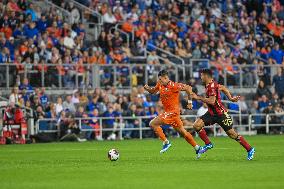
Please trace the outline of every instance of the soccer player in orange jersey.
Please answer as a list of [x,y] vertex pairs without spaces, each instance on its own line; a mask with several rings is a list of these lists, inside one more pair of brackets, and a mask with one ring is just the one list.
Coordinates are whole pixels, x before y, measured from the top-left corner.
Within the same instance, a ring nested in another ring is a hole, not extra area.
[[186,131],[180,118],[179,95],[179,91],[186,91],[188,94],[193,92],[190,86],[181,83],[177,83],[170,80],[168,76],[168,72],[165,70],[161,70],[158,75],[158,81],[155,87],[150,87],[147,85],[144,86],[145,90],[152,94],[160,93],[160,98],[164,108],[164,113],[163,113],[151,120],[150,125],[153,129],[158,137],[163,141],[163,145],[162,149],[159,153],[164,153],[171,147],[171,143],[166,137],[162,130],[161,125],[168,124],[172,126],[180,135],[184,137],[187,142],[193,146],[196,151],[197,158],[201,157],[199,156],[207,150],[197,144],[190,133]]

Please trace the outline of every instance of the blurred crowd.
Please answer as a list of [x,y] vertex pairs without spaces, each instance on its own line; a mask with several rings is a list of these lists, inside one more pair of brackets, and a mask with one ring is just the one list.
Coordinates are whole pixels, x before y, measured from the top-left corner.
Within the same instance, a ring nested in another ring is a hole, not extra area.
[[[214,78],[223,84],[225,79],[227,85],[257,86],[259,80],[263,80],[268,85],[272,84],[272,77],[277,74],[277,65],[283,65],[283,17],[284,13],[283,2],[278,0],[240,1],[235,0],[209,1],[205,0],[201,1],[140,0],[132,1],[127,0],[119,1],[94,1],[82,0],[77,2],[84,4],[101,13],[103,18],[104,26],[96,41],[88,41],[85,25],[81,21],[84,13],[80,12],[72,1],[52,1],[70,12],[72,16],[71,24],[65,20],[63,14],[54,7],[47,9],[38,6],[34,3],[23,0],[8,0],[0,3],[1,14],[0,25],[0,63],[15,63],[9,68],[11,86],[22,80],[26,69],[28,77],[34,86],[41,86],[42,82],[47,87],[77,87],[90,87],[94,78],[94,72],[91,65],[98,64],[102,65],[109,64],[116,65],[115,71],[112,67],[101,68],[99,75],[102,85],[127,86],[141,84],[146,71],[152,77],[160,68],[159,64],[165,64],[170,67],[169,62],[175,62],[172,56],[159,50],[154,46],[183,58],[187,67],[191,59],[202,59],[193,62],[193,76],[198,77],[198,70],[205,67],[212,66],[214,70]],[[131,70],[126,64],[132,64],[131,58],[144,55],[146,47],[150,52],[146,59],[147,67],[135,67]],[[125,35],[112,29],[117,24],[122,31],[126,32],[131,40],[129,45]],[[6,67],[0,66],[1,71],[0,78],[5,78]],[[5,85],[4,81],[0,83],[1,87]],[[134,78],[129,77],[132,71]],[[115,81],[114,72],[118,76]],[[190,79],[187,73],[185,79]],[[12,77],[15,73],[19,77]],[[273,65],[276,67],[266,67]]]
[[[161,106],[158,101],[158,97],[145,94],[143,87],[133,88],[130,95],[123,95],[118,93],[114,87],[103,89],[98,88],[94,90],[90,90],[84,93],[81,91],[75,90],[72,95],[61,96],[49,95],[51,96],[45,94],[45,88],[34,88],[28,83],[28,79],[24,79],[24,81],[20,86],[13,89],[9,98],[9,104],[16,104],[32,109],[35,120],[46,118],[52,118],[58,121],[59,125],[68,123],[74,121],[74,118],[91,118],[82,121],[82,129],[99,129],[101,125],[104,128],[114,129],[120,122],[121,116],[126,116],[130,118],[123,121],[125,128],[138,128],[141,120],[134,117],[141,116],[150,116],[150,118],[144,119],[142,121],[143,127],[147,126],[148,128],[150,119],[158,115],[161,110]],[[41,121],[39,129],[46,130],[54,128],[57,124]],[[87,132],[88,139],[95,138],[99,140],[101,136],[98,130],[95,132]],[[138,132],[129,131],[124,133],[123,134],[124,138],[138,137]],[[114,133],[110,131],[103,134],[105,138]],[[109,118],[100,122],[98,117],[104,117]]]
[[[284,14],[283,1],[273,0],[244,1],[238,0],[199,1],[191,0],[180,1],[162,0],[140,0],[102,1],[76,0],[79,2],[101,13],[104,21],[103,29],[96,41],[88,41],[86,25],[81,22],[82,15],[72,1],[52,1],[62,8],[68,10],[72,15],[71,23],[66,21],[59,10],[54,7],[46,9],[37,5],[33,1],[19,0],[0,1],[0,62],[12,64],[9,68],[0,65],[0,87],[6,86],[6,72],[10,73],[9,84],[14,87],[9,98],[10,103],[31,108],[34,112],[35,119],[50,118],[55,118],[62,128],[70,127],[76,133],[77,123],[75,117],[85,118],[90,117],[82,122],[82,128],[87,129],[109,128],[109,132],[103,133],[103,138],[113,137],[111,130],[121,126],[121,116],[128,116],[133,118],[125,121],[123,127],[130,128],[135,128],[139,126],[148,127],[149,119],[138,120],[137,116],[155,116],[162,111],[158,96],[146,95],[142,86],[145,82],[145,74],[148,74],[148,81],[151,86],[155,83],[157,71],[161,69],[160,65],[166,65],[169,70],[173,69],[170,62],[175,62],[174,56],[182,57],[187,67],[191,59],[200,59],[192,63],[195,80],[190,78],[188,73],[185,82],[189,80],[192,85],[199,84],[198,73],[199,69],[211,66],[214,72],[214,78],[221,83],[225,81],[229,85],[257,86],[256,94],[243,97],[239,105],[229,104],[228,107],[233,110],[240,110],[244,113],[276,113],[271,118],[274,123],[283,123],[284,96],[283,47],[283,22]],[[72,95],[62,96],[46,95],[45,88],[40,86],[43,82],[46,87],[61,87],[71,88],[79,87],[91,88],[86,91],[75,90]],[[138,56],[144,56],[145,48],[150,52],[145,60],[146,66],[136,66],[132,59]],[[129,95],[119,93],[115,87],[135,86]],[[86,131],[86,137],[100,139],[102,134],[97,131]],[[130,131],[122,133],[124,138],[138,137],[138,131]],[[203,113],[206,108],[201,104],[194,102],[194,111]],[[95,77],[99,77],[102,88],[91,89]],[[127,34],[131,40],[129,45],[125,35],[112,29],[118,24],[119,28]],[[49,129],[55,125],[42,121],[41,129]],[[265,123],[263,117],[254,116],[253,123]],[[106,66],[95,72],[91,66],[96,64]],[[181,102],[184,112],[186,105],[185,97]],[[98,117],[109,117],[100,123]],[[171,52],[172,57],[162,51]],[[115,69],[106,65],[116,65]],[[175,79],[173,71],[170,79]],[[152,133],[143,132],[143,134],[151,135]],[[131,70],[126,64],[131,65]]]
[[[192,0],[184,1],[158,0],[141,0],[131,1],[127,0],[119,1],[87,1],[81,0],[80,2],[100,12],[103,16],[105,27],[105,32],[109,32],[108,28],[117,24],[119,24],[124,32],[127,32],[130,36],[134,35],[135,41],[143,44],[147,43],[147,50],[154,50],[153,45],[184,58],[187,64],[190,59],[210,59],[210,65],[215,68],[215,79],[222,81],[226,77],[229,85],[240,85],[240,73],[243,78],[242,84],[249,86],[257,85],[258,81],[264,77],[267,84],[271,84],[271,80],[269,76],[277,74],[276,68],[265,67],[268,65],[279,65],[284,64],[283,57],[283,30],[284,32],[283,20],[284,10],[283,5],[283,1],[275,0],[242,1],[238,0],[231,0],[209,1],[205,0],[199,1]],[[200,68],[209,66],[206,61],[196,61],[193,66]],[[163,57],[163,52],[157,54]],[[226,68],[226,76],[223,68]],[[236,65],[241,64],[242,68]]]
[[[101,140],[102,135],[105,139],[111,137],[115,134],[116,128],[132,128],[149,127],[149,121],[163,111],[162,105],[158,95],[151,95],[145,92],[143,86],[134,87],[129,94],[123,94],[114,87],[98,88],[86,91],[74,90],[73,94],[60,96],[52,95],[47,95],[44,88],[35,88],[30,85],[28,79],[25,78],[23,82],[20,86],[13,89],[9,98],[9,104],[16,104],[32,109],[35,122],[39,119],[50,118],[55,119],[52,121],[39,121],[39,129],[46,130],[54,129],[59,125],[64,125],[78,126],[79,122],[75,122],[75,118],[83,118],[81,124],[81,129],[90,129],[86,133],[87,139],[96,139]],[[253,96],[242,96],[238,104],[226,104],[229,110],[241,111],[242,114],[276,114],[271,117],[271,123],[284,124],[284,95],[278,92],[272,93],[266,85],[261,81],[255,95],[251,98]],[[180,101],[181,113],[185,115],[195,115],[200,116],[206,112],[207,107],[194,100],[193,110],[187,110],[187,95],[182,93]],[[134,138],[139,136],[137,131],[127,131],[122,133],[124,138]],[[253,124],[265,124],[265,116],[253,116]],[[184,124],[189,127],[194,119],[185,119]],[[108,128],[108,132],[100,133],[99,128]],[[153,132],[142,132],[146,136],[153,136]],[[243,120],[242,124],[249,123],[246,115]],[[138,116],[149,116],[146,118],[139,119]],[[240,124],[237,119],[235,118],[236,124]],[[101,122],[99,117],[105,117]],[[94,132],[90,131],[92,129],[98,129]],[[222,97],[225,101],[226,99],[222,93]],[[122,117],[128,117],[123,120]],[[196,90],[194,85],[194,92]]]
[[[91,65],[96,64],[107,64],[130,63],[129,59],[132,55],[130,49],[125,42],[117,32],[110,33],[102,32],[98,41],[88,41],[84,24],[75,19],[72,23],[67,22],[62,14],[54,7],[47,9],[31,1],[10,0],[0,2],[1,17],[0,22],[0,62],[12,64],[9,68],[10,78],[9,78],[11,87],[18,83],[23,79],[25,72],[31,83],[35,86],[41,86],[42,82],[42,72],[44,72],[44,86],[49,87],[58,87],[60,82],[63,87],[73,88],[75,84],[75,76],[79,76],[79,87],[81,83],[88,83],[92,76],[85,74],[91,70]],[[6,66],[0,66],[1,71],[0,76],[1,80],[0,85],[5,86],[6,82],[2,82],[5,78],[6,70]],[[101,75],[107,79],[111,73],[111,69],[106,69]],[[75,8],[72,3],[68,3],[65,8],[71,11]],[[123,67],[119,67],[116,72],[122,75],[126,72]]]

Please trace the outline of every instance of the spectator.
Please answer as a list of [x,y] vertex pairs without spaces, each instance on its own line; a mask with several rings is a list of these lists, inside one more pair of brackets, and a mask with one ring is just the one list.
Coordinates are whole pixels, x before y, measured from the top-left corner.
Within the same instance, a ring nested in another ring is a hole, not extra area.
[[18,3],[14,1],[16,0],[10,0],[7,5],[8,12],[9,11],[14,11],[12,12],[16,11],[21,12],[22,11],[21,8],[16,4]]
[[71,37],[72,32],[70,30],[66,33],[68,34],[64,37],[64,45],[66,48],[73,49],[75,46],[75,42],[72,36]]
[[264,82],[261,80],[260,79],[259,84],[257,90],[256,95],[258,98],[263,96],[264,95],[269,98],[271,98],[272,93],[271,92],[267,86],[265,86]]
[[9,97],[9,105],[11,104],[15,104],[14,105],[18,103],[19,99],[18,88],[16,87],[15,86],[12,90],[12,91]]
[[26,11],[25,10],[25,14],[28,16],[31,15],[31,17],[32,21],[36,21],[37,18],[36,13],[34,9],[33,3],[30,3]]
[[115,17],[112,12],[111,8],[108,8],[108,9],[107,13],[103,15],[103,20],[105,24],[105,29],[108,30],[111,26],[115,26],[114,25],[117,21]]
[[[34,118],[36,122],[38,119],[46,118],[46,113],[44,111],[42,106],[38,104],[37,106],[36,101],[33,108],[34,112],[33,110],[34,114]],[[36,98],[35,100],[37,100]]]
[[151,51],[151,52],[149,56],[147,56],[147,64],[154,65],[160,64],[159,59],[157,55],[155,50]]
[[46,19],[46,15],[45,14],[41,14],[41,18],[38,20],[36,25],[37,29],[41,32],[45,32],[47,28],[48,24],[48,21]]
[[3,26],[0,30],[0,32],[4,33],[5,37],[7,40],[11,38],[12,36],[13,31],[12,30],[9,26],[10,25],[5,24],[4,27]]
[[72,24],[76,24],[79,23],[79,22],[81,18],[80,11],[75,7],[73,2],[69,2],[67,6],[67,10],[71,13],[71,22]]
[[20,90],[26,89],[28,91],[26,92],[30,92],[34,89],[33,88],[29,83],[29,82],[28,78],[24,78],[22,83],[19,87],[19,91]]
[[24,102],[26,102],[30,99],[30,95],[31,94],[27,93],[26,89],[23,89],[21,92],[21,96],[24,100]]
[[253,101],[252,105],[250,109],[250,112],[248,113],[253,114],[252,118],[253,124],[256,125],[261,124],[261,116],[255,115],[254,114],[260,114],[261,112],[259,109],[259,105],[258,101]]
[[282,64],[284,55],[284,52],[280,49],[279,48],[279,44],[276,44],[274,49],[272,49],[271,53],[270,51],[270,56],[274,61],[274,62],[278,64]]
[[[87,120],[82,119],[82,124],[81,128],[82,130],[87,129],[89,130],[87,131],[85,131],[85,137],[87,140],[91,140],[92,138],[92,133],[94,133],[90,130],[94,128],[90,126],[89,121],[90,120],[85,119]],[[88,116],[85,112],[82,116],[82,118],[87,118]]]
[[100,125],[98,117],[99,119],[99,113],[98,109],[94,109],[88,116],[88,117],[93,118],[89,120],[89,125],[93,130],[94,128],[94,136],[96,140],[103,140],[101,131],[100,130]]
[[73,91],[72,100],[71,100],[74,105],[76,105],[80,103],[79,96],[79,92],[80,91],[77,90]]
[[[91,140],[92,130],[91,132],[92,128],[89,124],[89,121],[91,120],[85,119],[81,119],[81,128],[82,130],[86,129],[89,131],[84,131],[85,135],[85,137],[87,140]],[[79,106],[77,112],[76,110],[75,117],[78,118],[85,118],[89,117],[87,113],[85,111],[83,106]],[[77,124],[79,123],[78,121]]]
[[[274,108],[271,102],[268,103],[268,107],[266,107],[263,111],[263,113],[268,114],[274,114],[276,113]],[[281,122],[277,122],[281,120],[277,119],[277,116],[273,115],[270,115],[269,118],[269,123],[274,124],[280,123]],[[277,132],[277,128],[274,127],[270,130],[272,130],[272,132]]]
[[63,111],[59,120],[58,121],[59,126],[60,130],[60,141],[76,141],[83,142],[87,140],[85,139],[80,139],[78,135],[79,135],[80,131],[80,130],[73,116],[69,113],[65,116],[63,115],[65,115],[64,111]]
[[[45,118],[49,118],[56,119],[57,117],[55,104],[54,103],[50,103],[48,107],[46,108],[45,113]],[[53,129],[55,129],[54,127]]]
[[68,111],[72,113],[75,113],[76,111],[76,109],[74,103],[72,103],[72,97],[71,95],[67,95],[66,98],[66,99],[63,103],[63,109],[64,111]]
[[56,115],[59,116],[59,115],[63,110],[63,102],[61,97],[57,97],[57,104],[56,102],[55,107]]
[[[113,129],[114,127],[115,119],[116,115],[113,108],[111,104],[109,104],[107,109],[108,110],[104,112],[102,116],[108,118],[106,119],[105,119],[103,123],[104,123],[104,128]],[[113,132],[105,132],[104,136],[106,136],[103,138],[107,138],[113,134]]]
[[40,101],[42,106],[45,107],[46,107],[49,101],[47,95],[45,93],[45,89],[43,86],[41,89]]
[[31,100],[31,107],[35,112],[39,106],[43,109],[42,105],[40,103],[39,97],[35,95]]
[[[139,121],[138,119],[134,119],[138,116],[137,107],[135,104],[131,104],[129,109],[125,114],[125,116],[135,118],[133,119],[129,119],[127,120],[125,128],[130,129],[134,128],[138,128],[139,126]],[[129,139],[133,137],[133,135],[131,134],[135,133],[131,130],[127,131],[124,131],[124,137],[125,139]]]
[[263,110],[267,107],[269,102],[268,103],[268,99],[266,95],[262,95],[262,96],[258,103],[258,107],[261,112],[263,112]]
[[[284,111],[281,107],[280,104],[276,104],[274,109],[275,111],[277,121],[276,122],[280,124],[283,124],[284,122]],[[284,129],[282,126],[281,129],[282,134],[284,130],[282,129]]]
[[277,93],[280,98],[282,98],[284,95],[284,74],[282,68],[278,68],[277,71],[277,75],[274,75],[273,78],[273,83],[275,88],[275,92]]
[[31,22],[28,27],[24,30],[24,36],[25,36],[29,39],[36,39],[38,37],[39,33],[38,28],[37,30],[35,22]]
[[88,102],[88,98],[83,92],[79,92],[79,102],[81,105],[86,106]]
[[248,111],[248,106],[245,100],[245,96],[241,96],[239,102],[238,101],[239,105],[240,108],[241,112],[241,113],[246,114],[250,111]]
[[274,93],[272,96],[271,102],[274,107],[275,105],[280,103],[280,101],[279,97],[277,93]]
[[93,109],[99,109],[100,108],[99,105],[98,100],[98,96],[94,96],[92,99],[92,100],[87,106],[87,111],[92,112],[95,110]]

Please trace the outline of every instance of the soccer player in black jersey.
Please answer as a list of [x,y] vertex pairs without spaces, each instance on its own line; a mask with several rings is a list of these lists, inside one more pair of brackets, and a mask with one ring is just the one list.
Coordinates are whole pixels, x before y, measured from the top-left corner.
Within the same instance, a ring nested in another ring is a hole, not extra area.
[[[255,152],[255,148],[251,147],[244,138],[244,137],[238,134],[232,127],[233,121],[227,110],[224,106],[221,101],[221,97],[220,93],[223,92],[227,96],[230,101],[235,102],[239,100],[240,96],[232,96],[229,90],[224,86],[219,84],[215,81],[213,79],[211,70],[207,69],[203,69],[201,73],[201,77],[202,81],[205,86],[206,90],[206,97],[199,96],[194,93],[188,93],[191,97],[193,99],[201,101],[208,105],[208,111],[202,116],[196,120],[193,126],[196,131],[199,135],[201,139],[205,142],[206,149],[210,149],[213,148],[213,145],[209,139],[203,127],[217,123],[222,127],[229,137],[235,140],[241,144],[245,148],[248,153],[247,159],[252,160]],[[190,102],[188,106],[191,106]]]

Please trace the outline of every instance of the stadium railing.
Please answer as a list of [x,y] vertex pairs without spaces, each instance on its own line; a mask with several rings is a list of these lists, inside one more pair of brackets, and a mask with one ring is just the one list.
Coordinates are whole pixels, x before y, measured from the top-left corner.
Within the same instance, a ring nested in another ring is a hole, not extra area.
[[[142,124],[144,120],[149,120],[153,118],[153,116],[138,116],[134,118],[132,117],[119,117],[115,118],[116,125],[112,128],[104,128],[103,125],[104,121],[109,120],[114,120],[114,118],[104,117],[98,117],[96,118],[98,121],[100,129],[82,129],[82,122],[85,120],[90,120],[94,118],[75,118],[81,131],[99,131],[101,136],[103,132],[118,132],[118,139],[123,139],[123,133],[126,131],[139,131],[139,139],[143,139],[143,131],[152,130],[148,125]],[[283,117],[283,115],[275,114],[241,114],[242,118],[247,120],[247,123],[242,124],[236,123],[235,117],[238,117],[240,115],[231,114],[234,122],[234,126],[233,127],[237,129],[241,134],[246,135],[254,135],[258,133],[254,129],[261,128],[265,128],[265,133],[269,135],[271,127],[284,127],[284,124],[276,122],[275,123],[271,122],[271,118],[276,117]],[[55,127],[57,120],[55,119],[38,119],[35,125],[35,133],[58,133],[59,129],[57,126]],[[209,126],[204,127],[207,128],[212,128],[214,136],[223,135],[225,133],[220,132],[220,126],[216,124]],[[139,125],[134,128],[125,128],[126,123],[127,125],[127,120],[138,120]],[[194,121],[198,117],[195,115],[181,115],[182,119]],[[40,128],[41,122],[48,122],[48,124],[52,125],[52,129],[45,130]],[[260,118],[265,122],[255,123],[254,121],[255,116]],[[191,129],[193,125],[185,125],[186,129]]]
[[[167,59],[162,57],[157,57],[163,64],[154,65],[146,64],[108,64],[104,65],[92,64],[83,64],[84,72],[79,73],[76,64],[29,64],[21,65],[24,69],[20,71],[16,69],[18,65],[11,63],[0,63],[0,88],[10,89],[18,82],[25,77],[29,79],[32,86],[41,87],[52,87],[58,90],[77,87],[75,88],[85,89],[90,87],[94,88],[107,85],[115,86],[122,89],[128,89],[134,86],[143,85],[149,81],[155,84],[157,72],[162,69],[167,69],[172,71],[171,79],[177,81],[184,81],[182,80],[184,73],[178,67],[171,63],[166,64]],[[189,64],[184,66],[186,71],[186,75],[190,75],[194,78],[198,79],[200,77],[198,70],[202,68],[210,67],[215,69],[218,75],[223,78],[223,82],[225,86],[231,86],[239,88],[256,88],[261,72],[266,73],[269,77],[271,83],[273,77],[277,72],[277,68],[284,67],[281,65],[247,65],[235,64],[221,65],[223,69],[221,71],[217,68],[206,59],[191,59]],[[63,75],[58,74],[57,66],[63,66],[67,73]],[[254,81],[246,82],[248,79],[246,74],[250,74]],[[230,71],[225,68],[225,66],[229,66],[234,67],[235,71]],[[112,80],[107,84],[103,83],[107,79]],[[19,74],[20,78],[14,77]],[[121,79],[123,79],[123,83],[121,83]],[[146,51],[148,55],[150,52]],[[44,70],[46,66],[47,71]],[[68,79],[68,85],[66,83]]]
[[[54,85],[53,88],[60,89],[74,88],[74,87],[83,89],[91,87],[95,88],[101,86],[112,85],[118,88],[126,88],[128,89],[134,86],[140,85],[144,85],[145,81],[155,83],[157,73],[162,69],[171,69],[173,73],[169,76],[174,80],[178,78],[180,74],[175,66],[163,64],[156,65],[138,64],[109,64],[103,65],[93,64],[81,65],[86,70],[82,73],[78,72],[78,67],[74,64],[27,64],[23,65],[24,69],[20,72],[17,69],[17,65],[13,63],[2,63],[0,66],[0,88],[4,88],[9,89],[18,82],[19,79],[28,78],[32,86],[41,87],[53,87],[50,85]],[[58,74],[57,66],[63,67],[67,73],[63,75]],[[103,83],[107,76],[111,81],[107,84]],[[126,79],[125,83],[121,85],[120,81],[121,78]],[[14,76],[18,74],[20,78]],[[47,71],[44,70],[46,66]],[[64,87],[64,80],[66,85]]]
[[[231,65],[229,64],[227,65],[236,68],[233,72],[226,69],[224,69],[220,72],[223,74],[224,84],[226,86],[230,85],[231,86],[236,86],[240,88],[256,87],[258,83],[257,81],[260,80],[260,76],[265,76],[265,74],[268,76],[271,84],[273,80],[273,76],[277,74],[277,68],[280,68],[284,66],[282,65],[253,65],[255,64],[247,65],[235,64]],[[248,83],[244,83],[246,79],[247,81],[246,74],[251,73],[253,78],[252,85]],[[234,79],[235,83],[229,83],[228,81],[230,76]],[[235,74],[234,71],[238,71]],[[211,63],[211,67],[213,67],[212,65]]]
[[181,77],[178,77],[182,80],[185,80],[186,75],[185,70],[186,70],[186,66],[191,66],[189,65],[185,65],[185,60],[179,56],[176,55],[172,53],[171,52],[164,49],[158,47],[150,43],[147,43],[146,46],[149,51],[155,50],[156,51],[158,56],[163,57],[165,58],[171,62],[173,62],[179,70],[180,73],[180,71],[182,72]]

